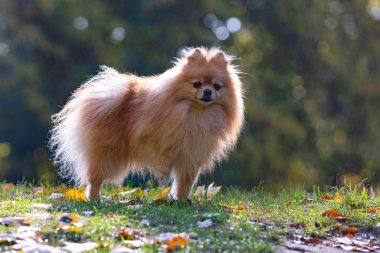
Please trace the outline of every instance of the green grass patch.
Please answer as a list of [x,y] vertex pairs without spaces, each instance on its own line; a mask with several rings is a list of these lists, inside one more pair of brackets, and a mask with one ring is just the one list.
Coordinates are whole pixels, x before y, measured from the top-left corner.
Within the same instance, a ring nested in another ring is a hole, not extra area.
[[[45,186],[36,187],[25,184],[4,187],[4,182],[0,187],[0,219],[11,217],[24,217],[28,219],[24,224],[0,224],[0,251],[12,250],[16,243],[6,236],[15,235],[25,225],[38,228],[39,243],[56,247],[63,247],[66,242],[95,242],[99,244],[93,251],[110,252],[118,246],[133,248],[127,241],[155,236],[165,233],[186,233],[187,242],[174,248],[174,252],[273,252],[282,239],[286,239],[290,231],[321,238],[327,238],[333,232],[339,234],[346,232],[338,226],[354,227],[361,231],[369,231],[376,233],[379,228],[380,220],[380,199],[372,192],[362,186],[335,188],[324,190],[316,188],[312,191],[296,188],[287,189],[277,192],[268,192],[262,189],[243,191],[235,189],[225,189],[207,201],[203,198],[194,199],[192,204],[167,201],[155,201],[155,197],[160,192],[161,188],[152,188],[126,195],[119,194],[132,189],[127,187],[119,188],[104,187],[102,201],[90,202],[76,201],[57,194],[63,194],[67,190],[61,187]],[[77,230],[63,229],[59,219],[67,213],[73,213],[79,216],[81,228]],[[147,243],[139,248],[145,252],[165,251],[164,242]],[[327,210],[335,210],[343,216],[339,218],[321,216]],[[137,231],[140,237],[130,236],[126,238],[121,235],[121,231]]]

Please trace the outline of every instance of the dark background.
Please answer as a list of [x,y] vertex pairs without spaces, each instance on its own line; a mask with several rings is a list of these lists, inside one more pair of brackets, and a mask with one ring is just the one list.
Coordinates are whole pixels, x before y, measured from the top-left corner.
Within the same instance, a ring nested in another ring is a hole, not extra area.
[[218,46],[239,58],[236,62],[244,72],[243,79],[246,89],[246,125],[236,150],[227,161],[223,162],[208,179],[220,184],[250,188],[261,183],[271,188],[289,184],[320,185],[343,183],[345,178],[354,183],[366,179],[367,183],[379,183],[380,176],[380,1],[372,0],[334,1],[280,0],[179,1],[167,0],[145,1],[4,0],[0,2],[0,180],[56,181],[54,170],[46,145],[51,124],[50,117],[63,106],[71,92],[90,76],[96,74],[102,64],[142,75],[156,74],[170,67],[173,59],[184,46]]

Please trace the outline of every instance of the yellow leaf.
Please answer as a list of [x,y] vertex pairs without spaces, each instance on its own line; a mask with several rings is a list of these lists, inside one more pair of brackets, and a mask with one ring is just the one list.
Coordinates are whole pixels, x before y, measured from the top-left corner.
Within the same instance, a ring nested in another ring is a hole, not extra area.
[[336,193],[336,200],[337,202],[342,203],[344,202],[343,199],[339,193]]
[[166,187],[156,194],[154,199],[156,200],[161,199],[167,197],[170,191],[170,187]]
[[76,201],[87,201],[87,199],[85,195],[85,189],[76,190],[74,189],[68,189],[67,191],[66,189],[64,196],[68,199]]
[[194,194],[194,196],[203,196],[205,193],[205,187],[203,184],[202,186],[198,186],[195,191]]
[[177,236],[179,237],[176,237],[166,243],[166,249],[169,251],[174,249],[178,247],[182,247],[186,245],[188,241],[187,238],[181,236]]
[[83,229],[83,227],[80,227],[70,226],[67,231],[72,232],[81,232]]
[[209,200],[211,199],[220,191],[221,187],[222,186],[214,186],[214,183],[211,183],[206,190],[205,186],[198,186],[195,191],[194,194],[195,197],[199,197],[203,198],[206,194],[207,191],[207,199]]
[[70,214],[66,214],[60,217],[59,222],[62,223],[72,224],[77,223],[81,221],[80,217],[77,214],[73,213],[68,213]]

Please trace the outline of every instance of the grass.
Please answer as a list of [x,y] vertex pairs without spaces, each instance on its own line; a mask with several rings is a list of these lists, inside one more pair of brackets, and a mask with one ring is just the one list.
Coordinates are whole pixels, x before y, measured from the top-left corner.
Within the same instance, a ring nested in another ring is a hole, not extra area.
[[[344,235],[345,231],[336,227],[343,222],[321,215],[328,210],[335,210],[347,219],[344,226],[355,227],[360,231],[378,234],[380,219],[380,198],[359,186],[349,186],[321,191],[318,187],[310,192],[300,188],[292,188],[273,193],[260,189],[245,191],[234,189],[225,190],[208,200],[198,196],[191,204],[153,200],[162,189],[152,188],[146,193],[140,190],[125,196],[118,193],[130,190],[128,187],[103,189],[104,200],[96,202],[84,202],[63,197],[52,199],[52,193],[68,191],[63,187],[43,186],[38,188],[25,184],[7,187],[4,183],[0,185],[0,217],[27,217],[29,227],[39,227],[38,237],[41,243],[61,248],[65,242],[96,242],[99,246],[92,251],[109,252],[119,245],[130,247],[129,240],[139,238],[131,235],[120,236],[125,231],[137,231],[143,237],[153,236],[168,232],[186,233],[187,243],[179,243],[179,247],[174,247],[174,252],[273,252],[280,241],[286,239],[291,231],[319,238],[328,238],[332,233]],[[0,222],[0,251],[10,250],[17,242],[5,238],[15,233],[21,227],[17,225],[2,226]],[[71,231],[62,227],[58,220],[66,213],[76,213],[84,225],[79,231]],[[144,244],[140,249],[144,252],[155,252],[166,251],[163,243]],[[208,227],[200,227],[198,222],[211,221]],[[36,203],[50,205],[36,205]]]

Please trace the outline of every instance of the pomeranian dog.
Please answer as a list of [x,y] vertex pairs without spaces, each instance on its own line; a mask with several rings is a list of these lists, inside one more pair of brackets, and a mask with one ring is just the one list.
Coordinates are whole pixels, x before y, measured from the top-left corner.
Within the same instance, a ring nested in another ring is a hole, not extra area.
[[238,76],[239,72],[231,62],[233,58],[217,48],[190,48],[182,51],[182,57],[176,60],[173,67],[161,74],[149,77],[141,77],[130,74],[122,74],[111,68],[102,65],[101,71],[76,90],[62,110],[53,116],[54,127],[51,132],[50,146],[54,152],[55,162],[60,167],[59,172],[60,176],[74,180],[78,185],[86,186],[86,198],[91,201],[100,197],[100,188],[103,183],[111,183],[120,184],[129,173],[151,173],[160,183],[173,181],[170,196],[181,201],[186,200],[200,173],[211,170],[215,163],[224,158],[235,145],[243,123],[244,108],[242,92],[242,84]]

